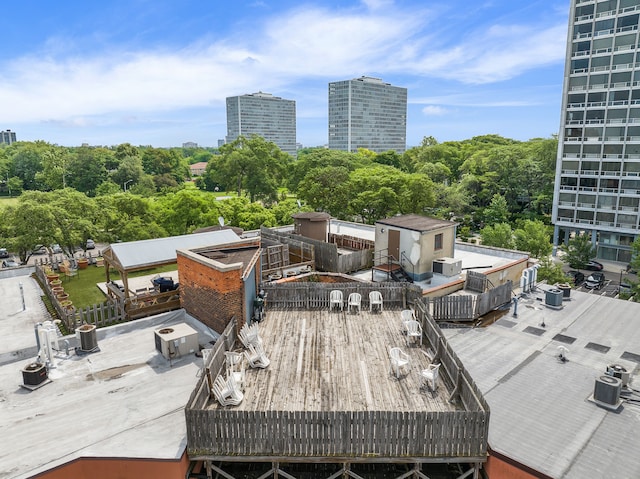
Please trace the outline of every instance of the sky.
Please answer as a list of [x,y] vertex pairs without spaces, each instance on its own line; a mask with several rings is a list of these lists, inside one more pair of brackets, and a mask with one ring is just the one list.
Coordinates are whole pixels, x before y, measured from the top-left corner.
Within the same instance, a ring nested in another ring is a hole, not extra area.
[[417,146],[426,135],[443,142],[492,133],[519,140],[555,135],[559,128],[569,0],[358,0],[105,0],[100,2],[23,0],[5,9],[0,39],[0,130],[15,130],[19,141],[42,140],[63,146],[132,144],[170,147],[193,141],[202,146],[215,146],[226,134],[226,97],[262,91],[297,102],[297,141],[305,146],[327,145],[328,82],[371,76],[408,89],[407,146]]

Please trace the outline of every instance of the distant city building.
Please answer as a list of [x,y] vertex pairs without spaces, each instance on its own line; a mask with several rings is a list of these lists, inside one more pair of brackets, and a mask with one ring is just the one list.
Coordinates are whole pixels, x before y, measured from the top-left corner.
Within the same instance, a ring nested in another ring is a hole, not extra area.
[[182,144],[183,149],[184,148],[198,148],[198,144],[195,142],[186,142]]
[[10,130],[8,130],[0,132],[0,144],[6,144],[11,145],[12,143],[17,141],[16,138],[16,133]]
[[360,148],[365,148],[375,152],[382,152],[392,150],[401,153],[405,151],[406,143],[407,89],[386,83],[379,79],[364,76],[356,79],[329,83],[328,102],[329,107],[328,116],[329,148],[339,150],[355,152]]
[[640,0],[582,1],[571,0],[570,9],[563,93],[552,219],[554,226],[554,245],[568,241],[573,233],[587,232],[597,248],[597,257],[620,262],[629,262],[632,256],[631,244],[638,235],[640,215],[640,72],[637,65]]
[[296,108],[295,101],[276,97],[268,93],[259,92],[252,94],[230,97],[226,98],[227,114],[227,131],[226,142],[230,143],[241,135],[248,138],[254,135],[258,135],[269,141],[274,143],[284,152],[296,157]]
[[223,139],[218,139],[218,148],[219,148],[224,145],[226,144],[225,140]]

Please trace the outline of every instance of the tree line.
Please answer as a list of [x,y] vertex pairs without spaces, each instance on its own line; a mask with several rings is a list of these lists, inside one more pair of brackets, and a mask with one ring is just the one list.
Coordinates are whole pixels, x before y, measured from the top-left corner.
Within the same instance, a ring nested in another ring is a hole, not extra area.
[[[19,196],[17,204],[4,207],[0,241],[24,255],[36,244],[79,245],[89,237],[101,241],[125,241],[189,233],[198,228],[215,224],[221,215],[227,224],[247,229],[291,223],[291,214],[297,211],[325,211],[336,218],[373,224],[376,220],[398,214],[417,213],[460,222],[459,233],[465,239],[484,230],[483,241],[492,244],[490,229],[506,223],[512,230],[510,248],[518,237],[523,238],[533,229],[537,236],[542,230],[550,242],[549,222],[553,193],[557,140],[551,137],[520,142],[495,135],[485,135],[462,141],[440,142],[427,136],[420,145],[401,154],[391,151],[378,154],[364,149],[354,153],[318,148],[302,149],[295,160],[261,137],[241,138],[218,149],[137,147],[127,144],[110,147],[63,147],[42,142],[19,142],[0,148],[0,187],[5,195]],[[201,161],[207,162],[206,172],[190,183],[189,165]],[[220,202],[216,197],[225,194],[230,198]]]

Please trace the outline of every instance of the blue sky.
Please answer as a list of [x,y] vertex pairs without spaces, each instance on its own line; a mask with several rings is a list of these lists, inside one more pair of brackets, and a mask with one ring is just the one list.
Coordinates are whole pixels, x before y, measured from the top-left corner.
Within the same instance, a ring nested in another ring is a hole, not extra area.
[[168,147],[192,140],[203,146],[214,146],[226,133],[225,97],[261,91],[297,101],[297,141],[308,147],[327,144],[327,83],[369,75],[408,89],[407,145],[412,147],[431,134],[440,141],[460,140],[483,134],[497,134],[520,140],[556,134],[559,126],[569,0],[506,0],[341,0],[321,1],[257,0],[106,0],[102,2],[23,0],[5,8],[0,38],[0,130],[15,130],[20,141],[43,140],[61,145],[114,145],[122,143]]

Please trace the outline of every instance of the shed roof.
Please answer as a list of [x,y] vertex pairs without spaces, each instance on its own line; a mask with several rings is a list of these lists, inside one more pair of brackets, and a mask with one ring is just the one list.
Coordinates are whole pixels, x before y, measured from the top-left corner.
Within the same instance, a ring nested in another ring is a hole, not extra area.
[[[631,385],[637,390],[640,386],[640,304],[597,295],[571,291],[571,301],[564,301],[561,311],[544,307],[545,292],[539,289],[537,293],[521,299],[518,306],[518,317],[506,316],[487,328],[465,329],[443,329],[444,334],[482,391],[491,408],[489,443],[491,449],[550,477],[568,479],[590,477],[640,477],[640,457],[637,453],[637,445],[640,440],[640,405],[636,402],[625,403],[615,412],[599,407],[587,399],[593,394],[596,379],[603,375],[608,365],[619,364],[632,373]],[[567,363],[558,359],[558,346],[569,348]]]
[[297,219],[305,219],[311,221],[327,221],[332,217],[328,213],[322,212],[303,212],[297,213],[292,215],[292,218]]
[[388,225],[410,230],[422,232],[430,231],[455,226],[455,222],[448,221],[414,214],[410,214],[406,215],[396,216],[376,221],[379,224]]
[[108,256],[111,251],[113,256],[126,271],[154,265],[166,264],[176,260],[177,256],[176,251],[180,249],[188,249],[232,243],[241,239],[233,230],[225,229],[223,230],[154,239],[111,244],[103,253]]

